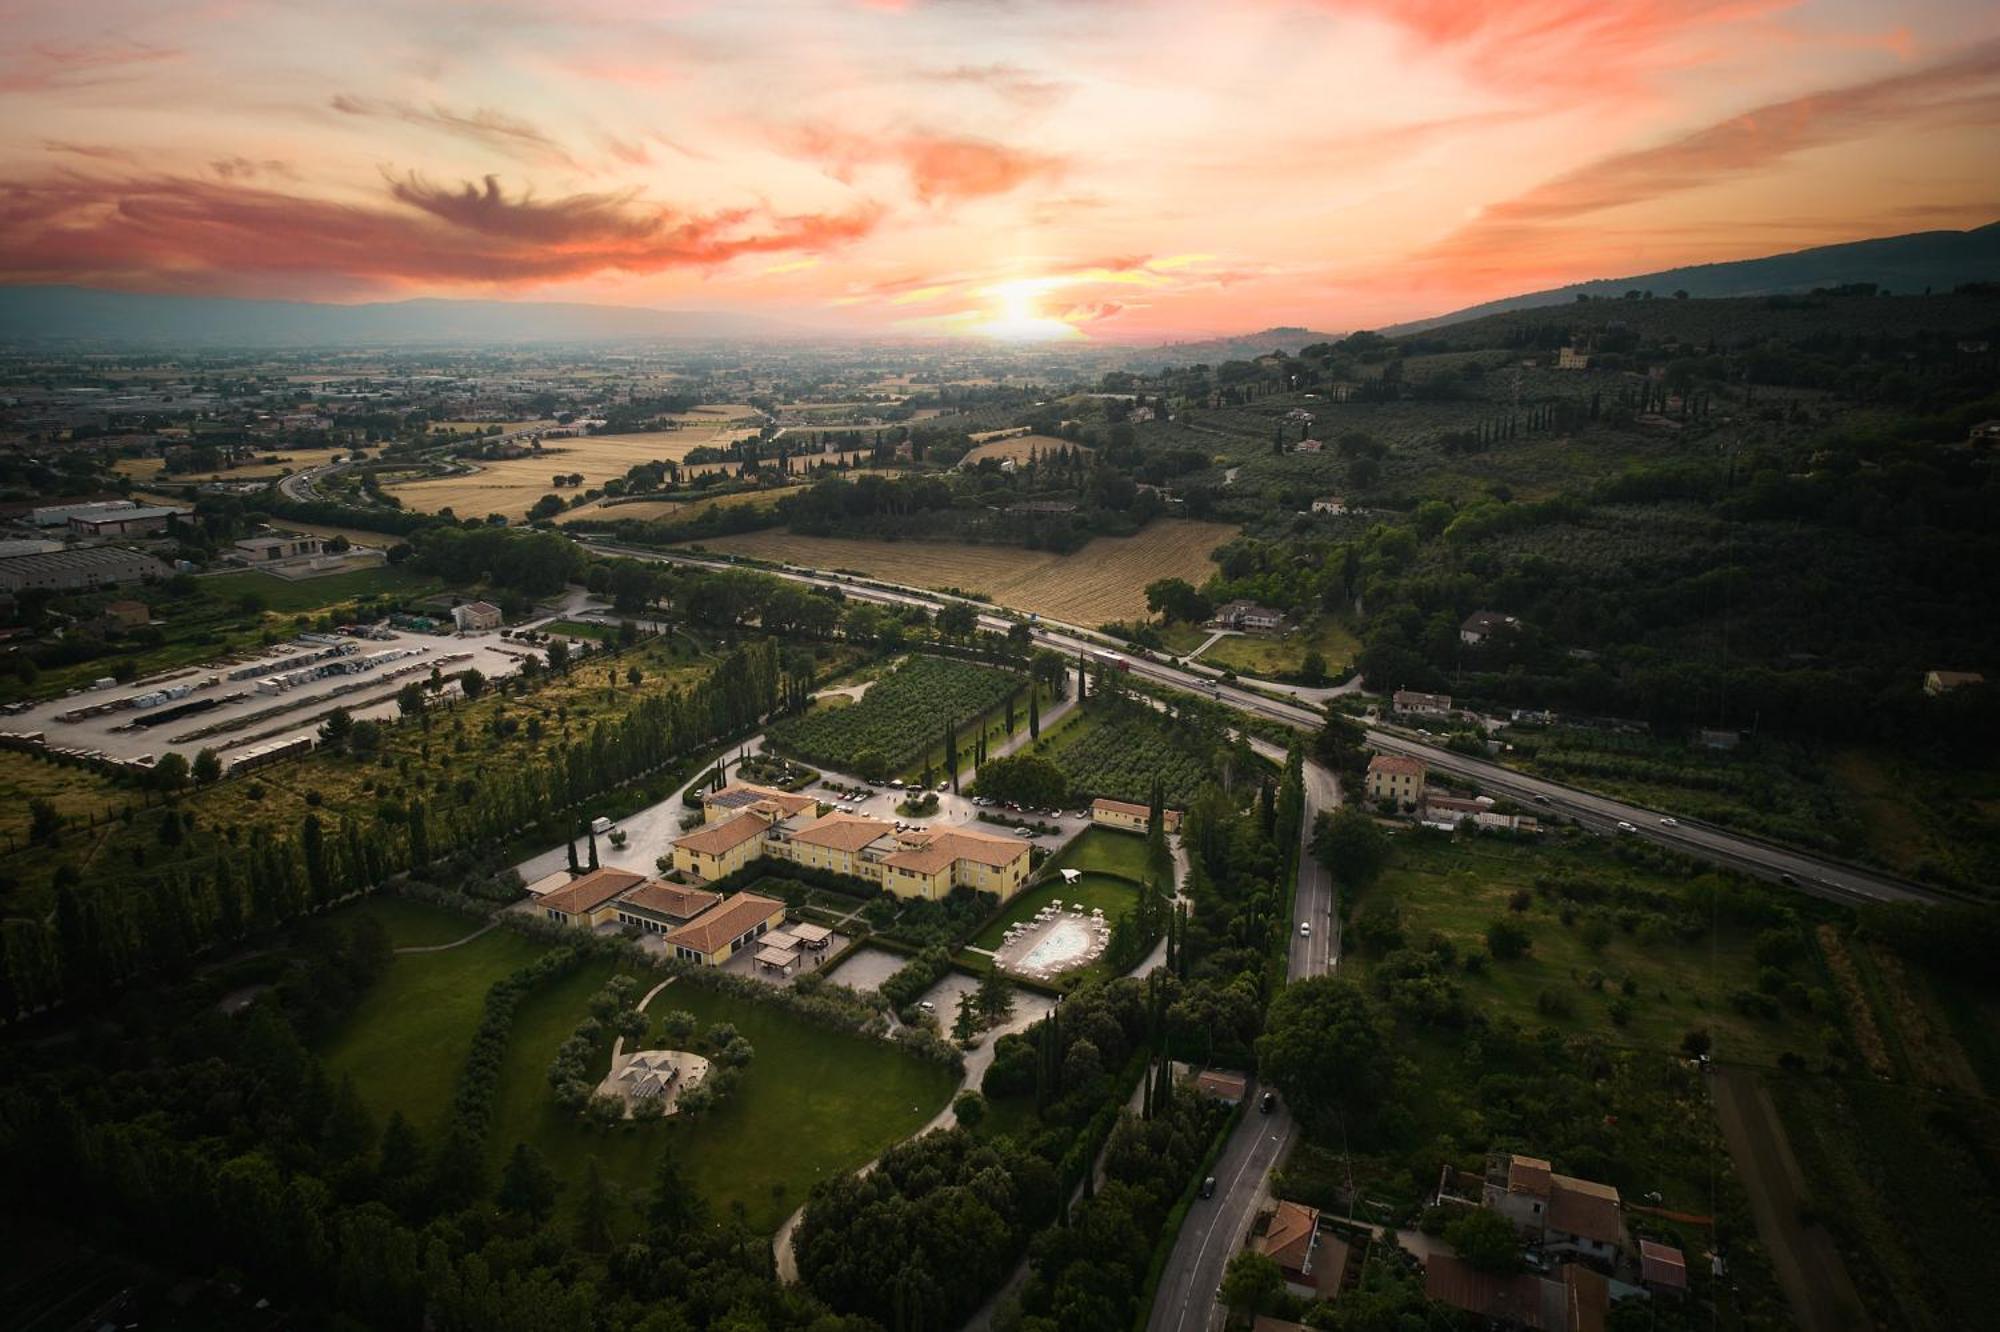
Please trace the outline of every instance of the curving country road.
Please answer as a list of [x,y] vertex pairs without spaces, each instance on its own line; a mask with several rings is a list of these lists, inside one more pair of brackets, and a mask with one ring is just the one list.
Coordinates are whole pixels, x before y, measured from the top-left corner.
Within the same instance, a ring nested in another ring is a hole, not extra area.
[[[1891,876],[1689,819],[1671,825],[1660,822],[1668,813],[1571,787],[1428,743],[1391,728],[1370,727],[1366,742],[1378,751],[1416,756],[1435,770],[1472,780],[1488,791],[1542,807],[1597,832],[1617,834],[1620,823],[1632,825],[1624,835],[1648,840],[1808,894],[1843,903],[1950,900],[1949,894]],[[1297,726],[1318,727],[1325,719],[1322,704],[1356,685],[1316,688],[1261,682],[1256,687],[1220,680],[1217,672],[1194,664],[1175,666],[1132,654],[1124,645],[1079,627],[1038,620],[1032,625],[1038,644],[1071,654],[1115,649],[1134,675],[1206,696],[1245,713]],[[954,599],[920,589],[810,570],[746,566],[718,557],[632,548],[604,542],[579,541],[594,553],[718,570],[747,569],[805,584],[833,588],[856,600],[931,608]],[[973,601],[982,627],[1003,631],[1019,621]]]

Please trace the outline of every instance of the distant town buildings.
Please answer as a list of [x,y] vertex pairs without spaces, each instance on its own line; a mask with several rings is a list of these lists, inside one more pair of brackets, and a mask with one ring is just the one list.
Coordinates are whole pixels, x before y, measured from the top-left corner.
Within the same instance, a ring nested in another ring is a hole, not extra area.
[[171,520],[190,511],[171,507],[158,506],[154,507],[130,507],[71,514],[67,520],[67,525],[72,536],[93,539],[147,536],[164,532]]
[[1559,350],[1556,363],[1556,369],[1566,371],[1581,371],[1588,370],[1591,358],[1588,353],[1574,346],[1566,346]]
[[1344,498],[1339,496],[1329,496],[1316,499],[1312,502],[1311,511],[1316,514],[1331,515],[1337,516],[1346,514],[1348,510]]

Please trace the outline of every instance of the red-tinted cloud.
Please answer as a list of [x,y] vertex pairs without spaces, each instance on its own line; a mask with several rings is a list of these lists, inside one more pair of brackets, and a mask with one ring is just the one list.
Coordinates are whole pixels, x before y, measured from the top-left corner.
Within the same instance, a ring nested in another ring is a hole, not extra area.
[[835,177],[847,181],[859,165],[892,162],[906,170],[916,195],[925,202],[957,202],[1007,193],[1031,181],[1058,177],[1066,166],[1061,158],[972,137],[919,132],[879,140],[810,126],[790,133],[787,146],[822,163]]
[[693,215],[643,204],[628,196],[578,195],[544,201],[508,198],[494,181],[447,190],[411,176],[391,182],[392,206],[349,205],[224,182],[171,177],[111,179],[66,176],[0,184],[0,282],[76,281],[143,288],[218,289],[253,293],[265,288],[346,290],[411,283],[535,283],[615,271],[639,274],[720,265],[740,255],[779,252],[821,252],[865,236],[880,221],[880,210],[870,204],[846,213],[775,216],[747,209]]
[[1722,53],[1730,39],[1726,30],[1797,7],[1801,0],[1510,0],[1506,3],[1477,3],[1470,0],[1316,0],[1324,9],[1369,15],[1400,28],[1425,47],[1461,59],[1472,77],[1533,92],[1520,81],[1530,79],[1559,88],[1617,88],[1640,73],[1701,62]]
[[91,86],[125,77],[135,67],[180,59],[182,51],[130,41],[106,43],[38,44],[16,50],[0,68],[0,92],[27,93]]

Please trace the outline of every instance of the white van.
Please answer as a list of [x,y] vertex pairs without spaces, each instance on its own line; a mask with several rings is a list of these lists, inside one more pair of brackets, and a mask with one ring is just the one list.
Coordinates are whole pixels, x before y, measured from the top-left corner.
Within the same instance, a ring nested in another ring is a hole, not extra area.
[[600,816],[593,819],[590,825],[590,831],[594,834],[600,835],[610,832],[614,822],[608,817]]

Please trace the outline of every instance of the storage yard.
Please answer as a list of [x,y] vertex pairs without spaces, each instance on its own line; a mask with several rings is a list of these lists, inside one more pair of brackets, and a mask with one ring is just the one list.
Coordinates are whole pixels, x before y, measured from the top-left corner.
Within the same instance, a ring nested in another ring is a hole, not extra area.
[[109,681],[0,717],[0,746],[45,752],[95,766],[148,766],[169,751],[191,758],[202,748],[214,748],[227,770],[254,767],[310,743],[327,711],[345,706],[357,718],[388,718],[396,713],[395,693],[412,679],[426,679],[434,667],[447,676],[474,667],[490,678],[513,674],[529,649],[488,634],[466,637],[416,632],[378,625],[348,627],[340,633],[307,633],[271,649],[171,671],[121,686]]

